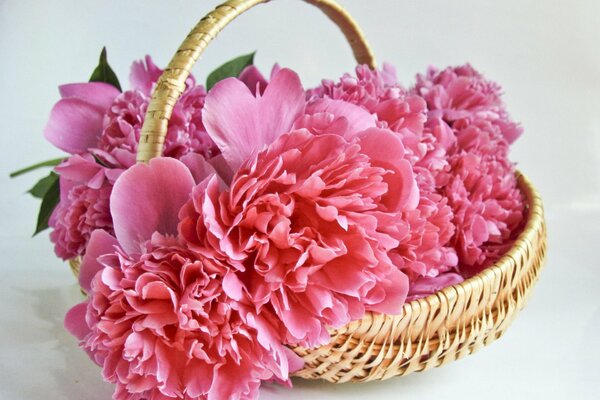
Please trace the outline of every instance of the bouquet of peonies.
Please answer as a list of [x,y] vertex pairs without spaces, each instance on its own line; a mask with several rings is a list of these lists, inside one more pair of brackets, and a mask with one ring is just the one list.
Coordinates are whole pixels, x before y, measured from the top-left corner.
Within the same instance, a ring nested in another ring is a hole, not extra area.
[[517,186],[514,165],[508,158],[509,146],[521,135],[521,127],[510,119],[501,100],[501,89],[469,65],[438,70],[432,67],[409,88],[398,83],[392,65],[374,71],[363,65],[336,81],[325,79],[319,87],[305,90],[296,72],[274,65],[268,80],[254,67],[252,54],[230,61],[210,75],[205,89],[192,76],[172,113],[162,155],[146,164],[134,164],[140,132],[154,85],[162,72],[149,57],[132,65],[129,90],[123,91],[103,52],[90,82],[60,86],[61,98],[53,108],[44,133],[47,140],[70,155],[34,166],[55,166],[30,192],[43,199],[36,231],[49,227],[56,254],[66,260],[81,258],[79,281],[88,298],[67,313],[65,326],[102,370],[104,379],[116,385],[114,399],[255,399],[261,382],[273,380],[289,384],[289,373],[302,368],[302,361],[288,346],[316,347],[330,341],[329,330],[362,318],[367,311],[399,315],[404,303],[458,283],[491,265],[510,248],[523,225],[525,201]]

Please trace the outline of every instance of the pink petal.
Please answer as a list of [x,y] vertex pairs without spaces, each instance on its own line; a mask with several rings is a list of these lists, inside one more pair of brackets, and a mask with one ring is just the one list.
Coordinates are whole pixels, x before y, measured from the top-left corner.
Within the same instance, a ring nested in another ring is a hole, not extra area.
[[356,136],[356,134],[369,128],[377,126],[375,117],[363,108],[353,104],[340,100],[334,100],[326,98],[322,98],[311,102],[307,105],[306,114],[329,113],[338,118],[345,118],[349,124],[347,130],[344,134],[344,137],[349,140]]
[[55,146],[68,153],[73,154],[86,152],[89,148],[97,146],[99,137],[102,131],[102,123],[104,114],[104,110],[83,100],[75,98],[63,99],[56,103],[51,112],[50,117],[44,130],[44,137]]
[[91,154],[85,154],[82,156],[78,155],[74,155],[68,158],[66,161],[55,167],[55,171],[63,178],[76,182],[86,184],[91,187],[97,189],[101,187],[105,177],[105,168],[96,162]]
[[385,293],[384,299],[380,302],[374,305],[368,306],[369,310],[390,315],[397,315],[401,314],[403,306],[409,291],[409,281],[407,276],[399,270],[393,269],[387,277],[386,281],[382,282],[381,286]]
[[223,287],[223,291],[231,298],[237,301],[241,300],[243,293],[243,285],[235,273],[230,271],[224,276],[222,285]]
[[253,93],[261,95],[263,94],[266,88],[268,83],[262,74],[255,65],[250,65],[243,69],[239,76],[239,78],[250,90]]
[[180,161],[170,158],[154,158],[147,164],[138,164],[125,171],[116,181],[110,198],[111,210],[116,236],[123,249],[130,254],[140,252],[139,244],[150,239],[154,232],[177,235],[178,215],[180,209],[189,198],[194,184],[194,179],[189,169]]
[[381,72],[381,75],[384,83],[387,85],[393,86],[398,84],[398,81],[395,67],[391,64],[387,62],[384,62],[383,65]]
[[78,277],[80,286],[84,291],[89,292],[91,289],[91,283],[96,273],[104,268],[98,261],[98,257],[107,254],[115,253],[115,248],[118,244],[117,239],[105,231],[100,229],[96,229],[91,234],[90,239],[86,248],[86,252],[82,260]]
[[59,91],[63,99],[74,98],[82,100],[105,111],[109,108],[115,99],[120,93],[118,89],[109,84],[101,82],[88,82],[86,83],[77,83],[67,84],[59,86]]
[[304,366],[304,360],[290,349],[286,347],[284,349],[286,357],[287,357],[288,361],[289,372],[292,373],[297,371],[303,368]]
[[200,183],[208,177],[212,175],[216,174],[215,168],[208,162],[204,158],[202,155],[195,153],[189,153],[184,156],[180,158],[180,161],[185,164],[192,174],[193,178],[196,183]]
[[209,162],[213,167],[217,173],[217,174],[223,181],[228,187],[231,182],[234,174],[234,172],[229,165],[221,153],[209,160]]
[[265,146],[270,144],[278,137],[291,129],[294,121],[303,113],[305,104],[303,89],[297,74],[288,69],[283,69],[276,73],[262,96],[254,97],[244,83],[234,78],[229,78],[217,83],[213,89],[208,93],[203,111],[203,121],[210,136],[220,149],[223,155],[233,170],[237,170],[241,164]]
[[393,171],[395,173],[386,175],[385,180],[388,185],[388,192],[382,202],[387,206],[389,211],[404,210],[410,210],[417,207],[419,199],[419,192],[411,165],[407,160],[402,158],[404,154],[404,148],[400,139],[395,133],[384,129],[375,128],[371,128],[359,134],[359,141],[362,153],[371,157],[373,164]]
[[64,320],[64,326],[68,332],[79,340],[83,340],[90,331],[85,319],[87,308],[87,302],[83,302],[71,308],[67,313]]
[[434,277],[421,277],[411,284],[410,289],[409,296],[407,300],[410,301],[427,296],[449,286],[458,284],[464,281],[464,278],[459,274],[451,272],[447,272]]
[[129,77],[131,88],[139,90],[143,93],[148,96],[150,95],[154,84],[157,82],[163,71],[154,64],[150,56],[147,55],[144,60],[136,61],[132,64]]

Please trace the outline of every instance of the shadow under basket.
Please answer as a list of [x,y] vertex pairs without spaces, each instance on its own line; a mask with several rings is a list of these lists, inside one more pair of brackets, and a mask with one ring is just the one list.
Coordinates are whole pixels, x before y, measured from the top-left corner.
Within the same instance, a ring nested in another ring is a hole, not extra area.
[[[541,198],[527,178],[517,172],[520,189],[526,197],[527,209],[525,227],[510,250],[496,263],[475,276],[457,285],[451,286],[424,298],[406,303],[400,316],[367,313],[364,318],[332,331],[330,343],[319,348],[307,349],[297,347],[292,349],[305,360],[305,367],[294,375],[309,379],[324,379],[331,382],[357,382],[386,379],[440,366],[474,352],[497,339],[504,333],[517,314],[524,306],[542,267],[546,246],[546,231]],[[191,68],[211,41],[230,22],[249,9],[268,0],[229,0],[204,17],[192,30],[183,42],[156,85],[144,122],[138,148],[138,162],[144,162],[161,155],[169,118],[175,103],[185,88],[185,83]],[[333,0],[304,0],[320,9],[341,29],[352,49],[358,63],[375,68],[374,57],[360,29],[346,11]],[[74,273],[78,275],[79,261],[74,259],[70,263]]]

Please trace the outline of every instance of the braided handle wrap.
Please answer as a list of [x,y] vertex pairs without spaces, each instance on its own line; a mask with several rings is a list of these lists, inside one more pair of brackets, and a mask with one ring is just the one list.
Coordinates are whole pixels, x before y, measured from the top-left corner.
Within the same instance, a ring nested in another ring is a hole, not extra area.
[[[140,137],[137,155],[137,162],[146,162],[153,158],[161,155],[169,121],[175,104],[185,88],[185,82],[189,75],[192,67],[209,44],[221,30],[238,16],[256,5],[270,1],[268,0],[230,0],[218,6],[201,20],[192,30],[181,45],[158,81],[153,93],[152,98],[147,110]],[[327,15],[341,30],[352,48],[355,58],[359,64],[366,64],[372,68],[375,68],[375,60],[372,52],[361,30],[351,16],[338,4],[333,0],[302,0],[317,7]]]

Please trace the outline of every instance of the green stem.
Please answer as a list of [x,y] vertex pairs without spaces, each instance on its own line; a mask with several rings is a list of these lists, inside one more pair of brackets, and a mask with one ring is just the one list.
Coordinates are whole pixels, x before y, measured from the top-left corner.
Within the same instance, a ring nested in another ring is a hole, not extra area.
[[50,167],[55,166],[61,163],[64,159],[64,157],[60,158],[54,159],[38,163],[10,173],[9,177],[13,178],[18,176],[29,172],[39,168],[46,167]]

